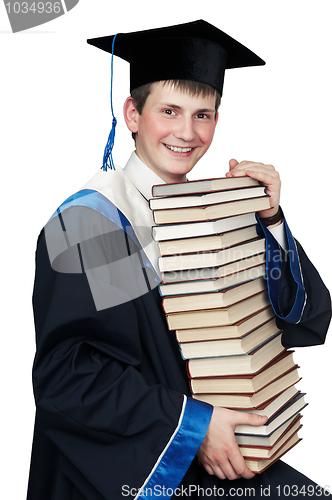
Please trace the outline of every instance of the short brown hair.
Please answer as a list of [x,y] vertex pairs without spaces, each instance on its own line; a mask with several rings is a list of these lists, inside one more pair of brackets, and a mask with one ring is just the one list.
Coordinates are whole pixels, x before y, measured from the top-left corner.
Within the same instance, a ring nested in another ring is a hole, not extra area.
[[[215,96],[215,109],[216,114],[220,105],[221,100],[221,96],[219,92],[210,85],[194,81],[186,80],[165,80],[163,82],[164,86],[168,85],[183,92],[185,92],[193,96],[197,96],[201,95],[204,97]],[[159,82],[152,82],[147,84],[146,84],[132,90],[131,95],[135,103],[136,108],[139,114],[142,114],[143,109],[147,99],[152,91],[154,84]],[[135,133],[131,133],[134,140],[135,140]]]

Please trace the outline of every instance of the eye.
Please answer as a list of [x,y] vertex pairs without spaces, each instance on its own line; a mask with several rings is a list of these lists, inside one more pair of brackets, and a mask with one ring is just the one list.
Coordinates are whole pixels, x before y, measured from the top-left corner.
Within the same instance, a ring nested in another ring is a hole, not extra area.
[[199,113],[197,116],[197,118],[202,119],[210,119],[210,115],[203,113]]
[[163,113],[170,116],[175,115],[175,111],[171,109],[167,108],[169,109],[165,109],[164,108]]

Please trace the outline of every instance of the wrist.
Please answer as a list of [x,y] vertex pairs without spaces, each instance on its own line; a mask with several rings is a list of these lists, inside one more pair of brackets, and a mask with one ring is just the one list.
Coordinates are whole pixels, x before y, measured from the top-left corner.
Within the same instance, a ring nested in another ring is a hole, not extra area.
[[263,217],[259,216],[259,218],[261,222],[265,227],[276,226],[280,224],[283,220],[283,214],[281,209],[279,205],[278,210],[274,215],[272,215],[267,217]]

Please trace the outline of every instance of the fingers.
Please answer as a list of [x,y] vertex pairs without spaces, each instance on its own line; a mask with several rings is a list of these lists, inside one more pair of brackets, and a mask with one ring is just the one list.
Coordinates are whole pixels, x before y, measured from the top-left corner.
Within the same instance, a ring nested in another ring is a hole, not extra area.
[[232,449],[229,453],[228,460],[221,464],[221,467],[226,477],[231,480],[237,479],[241,477],[247,479],[251,479],[255,474],[246,466],[245,461],[241,453],[234,437],[234,444]]
[[207,464],[204,464],[204,466],[208,474],[217,476],[218,478],[222,480],[226,479],[226,476],[222,470],[219,466],[214,466],[214,469],[211,465]]
[[280,178],[278,172],[275,171],[275,169],[262,169],[257,168],[250,170],[246,170],[246,175],[258,181],[262,184],[266,186],[266,194],[278,193],[280,192],[281,184]]
[[[242,477],[246,479],[250,479],[254,477],[255,474],[246,466],[245,461],[238,447],[234,435],[234,439],[236,446],[236,450],[234,454],[229,457],[229,461],[231,464],[233,469],[237,475],[237,477]],[[234,421],[233,422],[234,428],[234,432],[237,425],[245,424],[244,425],[260,426],[265,424],[268,418],[265,416],[256,415],[252,413],[247,413],[233,412]],[[226,472],[224,468],[224,472]]]
[[246,479],[251,479],[255,475],[247,466],[235,438],[235,430],[238,425],[244,424],[256,426],[265,424],[267,417],[263,417],[252,413],[245,413],[224,409],[226,408],[215,407],[213,412],[208,431],[202,444],[198,452],[198,457],[208,473],[215,475],[220,479],[228,479],[233,480],[242,477]]
[[230,166],[230,171],[225,175],[228,177],[238,177],[247,175],[251,177],[260,176],[263,182],[266,177],[279,178],[279,174],[275,169],[273,165],[266,164],[255,162],[243,161],[239,163],[234,164],[235,160],[230,160],[229,164]]
[[233,159],[232,158],[229,162],[229,164],[230,170],[234,169],[238,164],[239,162],[237,160]]
[[226,177],[233,177],[248,176],[254,178],[262,183],[267,186],[271,184],[280,187],[280,178],[278,173],[272,165],[266,165],[262,163],[243,161],[243,162],[234,164],[235,160],[230,160],[230,171],[226,173]]
[[253,478],[255,474],[248,468],[235,440],[234,438],[234,443],[220,452],[200,460],[202,464],[210,475],[215,475],[220,479],[226,479],[233,480],[241,478],[249,479]]
[[222,479],[222,475],[225,479],[233,480],[238,479],[241,477],[236,471],[233,465],[233,463],[227,460],[220,465],[220,467],[215,467],[217,477],[219,477],[219,479]]
[[243,161],[239,163],[235,160],[231,159],[229,163],[231,169],[226,173],[226,177],[233,177],[248,176],[256,180],[265,186],[265,192],[270,198],[270,209],[257,213],[261,217],[269,217],[276,214],[278,210],[280,202],[281,181],[278,173],[272,165],[248,161]]
[[[226,456],[224,457],[215,457],[215,461],[213,463],[209,463],[203,460],[201,462],[208,474],[217,476],[221,480],[227,479],[231,480],[238,479],[241,477],[245,477],[238,474],[235,469],[233,465]],[[241,470],[241,464],[237,464],[234,460],[235,467]],[[248,478],[250,478],[254,476],[248,468],[249,473]],[[244,475],[247,472],[244,470]]]
[[207,471],[209,475],[216,475],[213,468],[210,464],[206,463],[203,463],[202,461],[202,466],[203,464],[206,471]]
[[235,471],[236,476],[231,479],[236,479],[241,477],[245,479],[252,479],[255,475],[246,465],[243,457],[241,453],[239,451],[239,455],[231,459],[230,462],[234,471]]
[[226,478],[232,480],[242,477],[250,480],[254,475],[246,465],[235,438],[235,430],[238,425],[243,424],[255,425],[256,426],[262,425],[266,422],[267,418],[249,413],[245,413],[229,410],[219,407],[215,407],[212,416],[206,436],[199,450],[198,455],[200,461],[209,474],[213,474],[222,479]]

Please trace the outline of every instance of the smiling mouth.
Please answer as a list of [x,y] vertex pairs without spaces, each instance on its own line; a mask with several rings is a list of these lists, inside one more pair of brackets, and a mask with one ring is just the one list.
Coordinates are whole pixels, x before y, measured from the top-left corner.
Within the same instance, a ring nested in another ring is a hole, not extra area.
[[183,153],[187,153],[193,150],[195,148],[191,147],[183,148],[179,147],[175,147],[170,145],[165,144],[165,147],[170,150],[174,152]]

